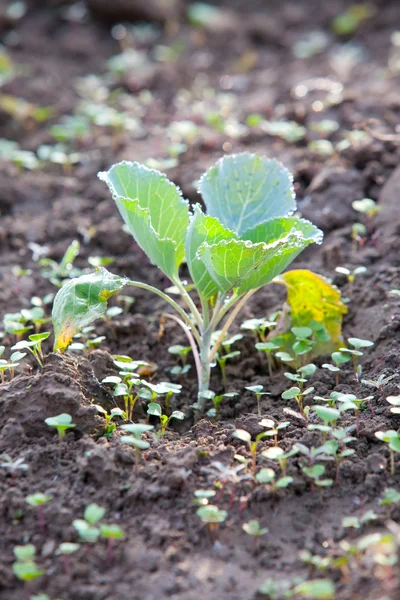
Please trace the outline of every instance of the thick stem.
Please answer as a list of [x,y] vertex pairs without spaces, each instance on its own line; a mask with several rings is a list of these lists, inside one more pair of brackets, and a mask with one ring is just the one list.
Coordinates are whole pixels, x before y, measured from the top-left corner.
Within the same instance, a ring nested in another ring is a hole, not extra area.
[[202,393],[209,389],[210,384],[211,366],[210,350],[211,342],[211,338],[213,330],[209,326],[203,333],[201,342],[199,355],[200,359],[200,373],[198,373],[198,401],[199,413],[203,414],[205,402],[206,398],[202,397]]
[[201,330],[203,326],[203,320],[194,302],[187,291],[182,283],[179,278],[175,278],[173,282],[179,291],[184,301],[185,301],[199,328]]

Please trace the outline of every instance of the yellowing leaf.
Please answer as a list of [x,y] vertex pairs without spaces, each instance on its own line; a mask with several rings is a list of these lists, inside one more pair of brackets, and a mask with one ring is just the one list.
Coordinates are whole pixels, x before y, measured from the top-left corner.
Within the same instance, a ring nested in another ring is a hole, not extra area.
[[126,283],[128,279],[111,274],[105,268],[99,268],[96,272],[67,281],[56,295],[53,306],[52,315],[54,330],[54,351],[64,351],[72,340],[73,336],[86,326],[104,314],[107,308],[107,300],[121,289]]
[[[286,320],[285,330],[278,326],[275,331],[273,337],[279,336],[282,341],[281,350],[292,353],[292,346],[295,341],[295,337],[290,329],[294,327],[308,327],[313,323],[317,323],[324,327],[330,339],[326,341],[319,340],[317,334],[311,338],[316,342],[311,351],[307,355],[307,362],[318,356],[331,354],[343,345],[342,332],[342,316],[347,313],[347,309],[341,300],[340,291],[323,277],[308,270],[291,270],[275,278],[274,282],[285,285],[288,293],[287,303],[290,309],[290,318]],[[301,362],[295,361],[290,364],[297,368]]]

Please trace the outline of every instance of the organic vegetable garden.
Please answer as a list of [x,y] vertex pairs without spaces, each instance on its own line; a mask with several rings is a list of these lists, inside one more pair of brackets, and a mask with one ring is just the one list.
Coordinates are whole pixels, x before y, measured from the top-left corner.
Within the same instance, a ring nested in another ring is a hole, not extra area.
[[396,0],[353,3],[340,0],[187,2],[183,0],[5,2],[0,8],[0,553],[0,600],[278,600],[283,599],[398,600],[400,593],[400,11]]

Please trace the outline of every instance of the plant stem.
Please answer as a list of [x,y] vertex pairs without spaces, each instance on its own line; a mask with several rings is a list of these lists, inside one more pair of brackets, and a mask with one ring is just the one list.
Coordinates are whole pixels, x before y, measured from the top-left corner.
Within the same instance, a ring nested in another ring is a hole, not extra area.
[[203,325],[203,319],[198,310],[194,302],[178,277],[175,279],[173,279],[173,282],[179,291],[182,297],[185,301],[190,311],[194,318],[199,329],[202,329]]
[[395,468],[394,451],[390,449],[389,448],[390,454],[390,471],[392,476],[396,475],[395,474]]

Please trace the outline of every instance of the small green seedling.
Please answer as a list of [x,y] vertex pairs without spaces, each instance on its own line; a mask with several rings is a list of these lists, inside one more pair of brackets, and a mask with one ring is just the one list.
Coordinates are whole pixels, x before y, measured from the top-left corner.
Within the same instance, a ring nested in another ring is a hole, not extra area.
[[256,555],[258,554],[259,546],[259,538],[269,532],[269,529],[265,527],[264,528],[260,526],[259,521],[255,520],[250,520],[249,522],[243,523],[242,527],[245,532],[249,535],[253,537],[253,554]]
[[358,362],[359,357],[363,356],[363,352],[361,352],[360,348],[365,348],[370,347],[374,345],[374,343],[370,341],[357,338],[349,338],[348,342],[354,349],[345,348],[341,348],[338,350],[342,353],[346,353],[350,354],[353,360],[353,364],[356,381],[358,381],[361,373],[361,368]]
[[279,463],[282,473],[283,478],[287,477],[286,476],[287,463],[288,459],[298,454],[299,450],[295,447],[291,448],[288,452],[286,452],[278,446],[274,446],[269,448],[261,453],[262,456],[270,460],[276,461]]
[[[227,384],[226,371],[226,363],[227,361],[240,355],[240,351],[231,351],[231,346],[237,341],[241,340],[244,336],[240,334],[237,334],[223,341],[220,346],[220,350],[216,353],[215,358],[220,368],[222,376],[222,381],[224,386],[228,385]],[[217,339],[220,335],[220,331],[214,332],[213,341]],[[225,353],[222,353],[222,347]]]
[[274,492],[280,489],[286,488],[289,484],[293,482],[293,477],[289,476],[284,476],[276,480],[276,475],[274,470],[269,468],[262,468],[256,475],[256,479],[259,483],[266,484],[271,484]]
[[131,435],[123,435],[120,439],[121,443],[124,443],[133,446],[135,449],[136,464],[136,468],[138,468],[140,461],[140,450],[148,449],[151,445],[147,441],[142,439],[143,434],[150,431],[154,429],[153,425],[141,424],[128,424],[126,425],[122,425],[121,429],[128,432]]
[[144,380],[141,380],[141,384],[151,392],[151,399],[154,403],[159,395],[165,395],[165,412],[168,414],[170,410],[170,406],[173,395],[180,393],[182,389],[182,385],[168,382],[162,382],[155,384],[153,384]]
[[174,375],[183,375],[187,373],[190,369],[191,365],[187,364],[188,355],[191,351],[191,346],[173,345],[168,348],[168,353],[179,356],[182,364],[182,366],[176,366],[170,369],[170,372]]
[[323,440],[325,441],[327,434],[331,432],[336,425],[337,421],[340,417],[341,413],[338,409],[327,406],[313,406],[313,412],[323,421],[323,425],[309,425],[309,430],[314,430],[316,429],[322,432],[323,436]]
[[[277,160],[262,158],[253,154],[243,153],[225,156],[200,179],[199,188],[209,214],[205,214],[199,203],[191,209],[188,202],[183,199],[179,189],[161,173],[135,162],[120,162],[98,176],[107,184],[131,234],[153,263],[167,276],[182,298],[185,309],[167,293],[147,284],[116,276],[101,268],[95,272],[67,282],[57,293],[53,307],[53,320],[55,331],[55,350],[65,350],[72,338],[80,329],[104,314],[108,299],[127,285],[141,288],[153,292],[169,304],[179,315],[171,318],[181,326],[187,336],[192,350],[198,378],[197,411],[203,413],[205,401],[200,394],[210,388],[211,367],[232,323],[241,309],[255,292],[278,276],[309,244],[322,242],[322,232],[307,221],[289,215],[296,209],[291,176]],[[187,283],[180,278],[179,269],[185,260],[194,285],[188,291]],[[218,339],[213,341],[213,333],[220,329]],[[80,300],[78,312],[76,308],[77,295]],[[192,291],[198,293],[194,299],[191,295]]]
[[111,437],[113,433],[116,429],[116,424],[111,422],[114,418],[119,417],[126,420],[127,416],[125,412],[121,409],[117,407],[113,408],[109,413],[100,405],[95,404],[94,406],[100,414],[104,416],[106,422],[104,432],[104,437]]
[[353,296],[353,288],[355,279],[357,275],[363,274],[367,272],[367,268],[363,266],[359,266],[352,271],[344,267],[336,267],[335,271],[346,276],[349,284],[349,297],[352,298]]
[[368,219],[372,219],[381,209],[373,199],[369,198],[365,198],[361,200],[357,200],[352,202],[352,208],[358,212],[362,213],[367,215]]
[[333,479],[320,479],[325,473],[325,469],[324,465],[317,464],[310,467],[302,467],[303,473],[312,480],[312,486],[315,485],[319,487],[328,487],[333,485]]
[[268,419],[262,419],[258,424],[268,429],[265,433],[266,437],[273,437],[275,446],[278,446],[278,437],[279,431],[286,428],[290,425],[290,421],[286,421],[275,424],[275,421],[267,418]]
[[360,529],[365,524],[371,523],[376,520],[378,516],[373,510],[369,510],[360,517],[353,516],[349,517],[344,517],[342,520],[342,527],[347,528]]
[[263,386],[261,385],[258,385],[254,386],[247,386],[244,388],[255,393],[256,395],[258,412],[258,416],[261,416],[261,397],[264,395],[272,395],[268,392],[263,392]]
[[375,437],[389,445],[388,446],[390,454],[390,472],[393,477],[395,473],[395,453],[400,453],[400,434],[393,430],[389,430],[385,431],[379,431],[375,432]]
[[151,402],[148,406],[147,410],[147,414],[158,417],[160,419],[161,427],[161,436],[164,437],[166,428],[172,419],[183,420],[185,419],[185,414],[180,411],[173,411],[169,417],[162,413],[162,407],[157,403]]
[[265,353],[267,357],[268,371],[269,377],[272,378],[272,360],[271,353],[276,351],[280,349],[280,344],[271,341],[269,342],[260,342],[255,345],[256,349]]
[[48,258],[41,258],[38,263],[41,268],[41,275],[50,281],[54,285],[59,288],[61,288],[65,279],[75,277],[79,277],[82,273],[81,269],[74,268],[73,264],[80,251],[80,243],[75,239],[68,247],[60,263]]
[[375,387],[375,388],[380,390],[383,395],[384,391],[384,386],[397,376],[397,374],[389,375],[391,376],[386,376],[382,374],[376,379],[378,380],[362,379],[360,382],[364,384],[371,387]]
[[25,458],[18,458],[14,460],[7,454],[3,454],[1,457],[5,462],[0,463],[0,467],[6,469],[11,475],[12,482],[16,477],[18,471],[26,471],[30,468],[25,462]]
[[383,497],[378,503],[382,506],[387,506],[387,518],[390,518],[393,507],[400,505],[400,492],[399,492],[393,488],[387,488]]
[[359,430],[360,422],[359,417],[360,413],[360,409],[364,407],[367,403],[373,415],[374,414],[370,402],[375,396],[369,396],[360,399],[355,396],[351,394],[343,394],[339,393],[335,395],[337,400],[340,403],[339,408],[340,412],[344,412],[348,410],[354,410],[356,419],[356,426],[357,438],[359,435]]
[[210,536],[213,537],[218,528],[220,523],[223,523],[226,519],[228,515],[227,511],[223,510],[220,510],[217,506],[208,504],[209,505],[199,507],[196,512],[199,517],[203,523],[207,525]]
[[275,320],[272,320],[272,316],[276,316],[277,315],[272,315],[270,320],[260,318],[256,318],[245,320],[241,325],[241,329],[248,330],[252,331],[256,337],[261,342],[266,342],[267,333],[276,326]]
[[26,498],[26,502],[31,505],[38,508],[38,513],[40,529],[43,535],[45,533],[46,523],[43,506],[53,498],[43,493],[39,492],[34,494],[28,495]]
[[304,581],[293,588],[294,597],[298,596],[307,600],[334,600],[335,596],[335,584],[329,579],[316,579],[314,580]]
[[303,384],[307,382],[308,378],[314,374],[317,369],[316,365],[310,363],[299,368],[295,374],[293,373],[285,372],[284,375],[286,378],[299,384],[300,391],[303,391]]
[[115,524],[101,524],[100,527],[100,535],[108,540],[107,553],[107,561],[110,567],[113,562],[113,550],[115,541],[123,539],[125,536],[124,532],[121,527]]
[[332,353],[331,357],[333,362],[335,363],[335,366],[326,363],[322,365],[322,367],[331,371],[335,373],[335,382],[337,387],[339,384],[339,379],[340,367],[351,360],[351,357],[347,354],[343,352],[339,351]]
[[301,356],[307,354],[312,348],[316,343],[311,339],[314,333],[312,327],[294,327],[290,330],[294,335],[296,339],[293,345],[292,349],[296,356]]
[[391,405],[390,412],[394,414],[400,414],[400,395],[398,396],[389,396],[386,398],[387,402]]
[[259,443],[262,439],[266,437],[266,434],[263,432],[257,435],[254,442],[251,439],[251,435],[246,431],[242,429],[238,429],[234,431],[233,436],[234,437],[246,443],[249,449],[251,456],[251,462],[252,468],[251,468],[253,475],[255,475],[256,469],[256,460],[257,448]]
[[[15,546],[13,550],[17,560],[13,563],[12,568],[14,575],[19,579],[24,582],[26,586],[32,581],[44,574],[44,570],[38,568],[35,562],[36,549],[34,545],[30,544],[23,546]],[[27,598],[29,599],[30,595],[28,588],[26,587]]]
[[76,424],[72,424],[72,416],[66,413],[63,413],[56,416],[47,418],[45,419],[45,423],[50,427],[57,429],[58,434],[60,442],[62,441],[65,436],[67,430],[76,427]]
[[69,556],[77,551],[80,547],[79,543],[65,542],[60,544],[55,553],[56,555],[60,555],[62,557],[64,572],[68,576],[70,572],[70,565]]
[[297,403],[300,410],[300,414],[308,421],[308,414],[305,409],[303,405],[303,397],[308,395],[314,392],[314,387],[310,387],[302,392],[299,387],[294,386],[282,393],[281,396],[284,399],[295,399]]
[[[10,374],[12,380],[15,374],[15,369],[20,365],[19,361],[26,356],[26,353],[22,353],[17,351],[10,355],[9,360],[2,359],[0,358],[0,369],[1,383],[5,383],[5,371],[9,370]],[[0,346],[0,357],[4,355],[5,346]]]
[[353,253],[357,252],[358,246],[362,246],[365,242],[367,234],[367,229],[365,225],[361,223],[353,223],[352,228],[352,232],[351,236],[353,241],[352,248]]
[[217,491],[213,490],[196,490],[194,493],[194,504],[197,506],[205,506],[209,504],[209,500],[215,496]]
[[209,409],[207,413],[208,417],[214,418],[214,422],[216,423],[218,419],[220,405],[224,398],[232,398],[240,395],[236,392],[230,392],[223,394],[219,395],[215,395],[214,391],[206,390],[202,395],[204,398],[204,394],[207,399],[210,399],[213,403],[213,408]]
[[103,517],[105,513],[105,509],[95,503],[91,503],[86,508],[84,512],[84,518],[74,520],[72,524],[83,541],[87,543],[95,543],[100,535],[100,531],[98,527],[95,526]]
[[43,364],[44,358],[41,346],[43,341],[47,339],[51,334],[48,332],[41,333],[33,334],[29,336],[29,342],[25,340],[22,340],[16,343],[11,349],[14,350],[19,351],[23,349],[26,349],[32,353],[41,368],[45,365]]

